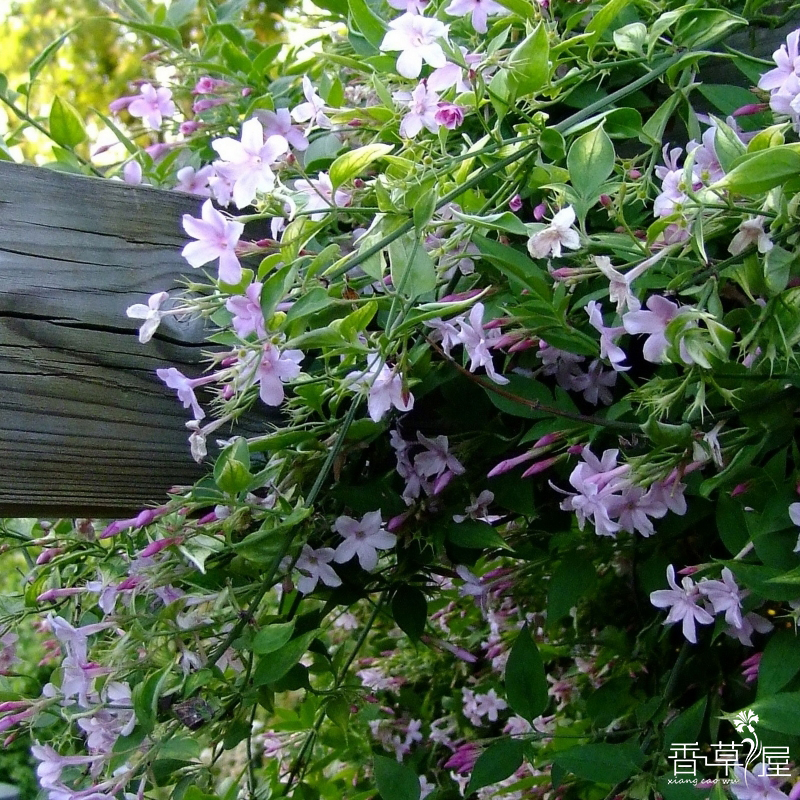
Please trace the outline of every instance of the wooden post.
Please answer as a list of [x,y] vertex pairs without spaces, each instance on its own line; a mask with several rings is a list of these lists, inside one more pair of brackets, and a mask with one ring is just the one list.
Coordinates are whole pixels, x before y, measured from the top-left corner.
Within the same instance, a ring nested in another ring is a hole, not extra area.
[[199,215],[201,197],[0,162],[0,472],[0,516],[119,516],[165,498],[165,490],[175,484],[193,482],[201,472],[190,456],[185,423],[191,416],[154,374],[157,368],[174,365],[188,374],[198,374],[203,328],[201,320],[180,322],[167,317],[149,345],[138,343],[138,321],[127,319],[125,309],[160,290],[175,291],[177,278],[192,271],[179,254],[187,239],[180,225],[183,212]]

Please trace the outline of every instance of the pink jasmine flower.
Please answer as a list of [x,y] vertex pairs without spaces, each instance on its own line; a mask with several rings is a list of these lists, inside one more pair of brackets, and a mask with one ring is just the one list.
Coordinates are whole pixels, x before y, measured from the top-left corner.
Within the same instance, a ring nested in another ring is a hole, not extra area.
[[751,772],[736,764],[733,769],[737,782],[728,787],[738,800],[787,800],[787,795],[777,788],[787,778],[770,778],[769,773],[769,767],[763,763],[758,763]]
[[274,187],[275,177],[270,167],[279,157],[287,152],[289,147],[287,140],[283,136],[275,135],[268,137],[265,142],[261,121],[253,117],[242,125],[241,141],[226,137],[213,141],[212,146],[222,159],[214,164],[217,172],[230,178],[233,182],[233,199],[239,209],[251,204],[259,191],[268,192]]
[[274,111],[264,110],[258,110],[254,113],[263,125],[265,137],[276,135],[283,136],[292,147],[299,151],[303,151],[308,148],[309,142],[303,132],[292,124],[292,117],[288,108],[279,108]]
[[436,69],[445,66],[446,60],[444,52],[437,40],[447,36],[448,26],[438,20],[411,13],[406,13],[389,23],[390,30],[386,33],[380,47],[381,51],[401,51],[396,67],[399,74],[408,79],[417,78],[421,72],[423,61]]
[[650,598],[652,604],[659,608],[669,608],[670,610],[664,624],[668,625],[681,621],[683,633],[686,639],[693,644],[697,643],[696,624],[712,624],[714,619],[708,612],[697,604],[702,594],[690,577],[683,577],[681,587],[676,584],[674,567],[670,564],[667,569],[667,579],[671,588],[667,590],[658,590],[651,593]]
[[485,367],[487,375],[493,382],[501,385],[509,383],[509,380],[495,371],[490,349],[501,334],[498,329],[492,329],[487,333],[483,325],[483,319],[484,307],[482,303],[476,303],[470,311],[467,323],[463,318],[459,318],[460,328],[458,339],[463,345],[471,360],[469,368],[472,373],[480,366]]
[[[465,47],[458,46],[467,68],[466,70],[456,63],[448,61],[445,65],[432,71],[427,80],[428,87],[438,92],[454,87],[458,93],[469,92],[472,88],[470,81],[470,72],[477,69],[481,62],[483,56],[479,53],[469,53]],[[483,75],[488,75],[489,70],[485,70]]]
[[771,91],[781,90],[793,76],[796,76],[797,68],[800,63],[800,53],[798,49],[798,44],[800,37],[800,31],[796,30],[788,35],[786,42],[772,54],[777,67],[763,74],[758,83],[759,88]]
[[586,305],[585,309],[589,317],[590,324],[600,333],[600,355],[609,361],[615,371],[626,371],[631,367],[621,365],[627,357],[625,352],[614,341],[625,332],[625,328],[621,326],[615,327],[606,327],[603,321],[601,304],[593,300]]
[[212,165],[207,165],[197,170],[190,166],[186,166],[180,169],[176,174],[178,182],[174,188],[175,190],[205,197],[209,197],[211,193],[208,180],[216,174]]
[[738,231],[729,244],[728,251],[733,255],[737,255],[742,252],[751,245],[757,245],[758,252],[763,254],[769,252],[774,246],[768,234],[764,230],[764,218],[759,216],[745,220],[740,225]]
[[515,194],[509,201],[508,205],[510,210],[515,213],[519,211],[522,207],[522,199],[519,194]]
[[213,380],[215,376],[207,376],[195,379],[189,379],[176,368],[156,369],[156,374],[168,387],[177,391],[178,398],[183,404],[184,408],[191,408],[196,420],[202,420],[205,416],[205,412],[200,406],[194,393],[194,389]]
[[641,309],[641,304],[636,295],[632,293],[630,285],[633,279],[641,273],[638,267],[623,275],[613,267],[609,258],[605,256],[595,256],[594,260],[596,265],[609,281],[609,301],[617,303],[616,310],[619,315],[627,309],[635,311]]
[[536,355],[542,360],[543,366],[542,371],[544,375],[554,375],[559,386],[566,390],[576,390],[578,382],[582,375],[579,365],[585,361],[584,357],[548,345],[545,341],[541,340],[539,344],[539,350]]
[[306,595],[311,593],[316,587],[319,579],[328,587],[336,587],[341,585],[341,579],[329,564],[334,558],[335,552],[332,548],[324,547],[314,550],[308,544],[304,544],[301,554],[294,566],[304,574],[297,582],[297,587],[299,592]]
[[439,106],[439,98],[436,93],[428,89],[425,81],[421,81],[411,93],[403,91],[393,93],[393,99],[407,107],[410,111],[402,119],[400,127],[400,134],[405,138],[414,138],[424,127],[434,134],[438,129],[440,124],[436,118]]
[[215,259],[219,258],[219,279],[230,284],[237,284],[242,278],[241,266],[234,250],[244,229],[243,224],[226,218],[215,208],[210,199],[203,203],[200,220],[188,214],[183,215],[183,227],[188,234],[197,240],[186,245],[181,253],[193,268],[197,268]]
[[259,395],[262,401],[269,406],[279,406],[283,401],[285,396],[283,384],[296,378],[301,372],[300,363],[305,355],[299,350],[287,350],[282,352],[271,342],[266,342],[261,353],[250,353],[244,368],[243,373],[255,383],[259,384]]
[[505,12],[505,8],[493,0],[452,0],[448,6],[444,9],[446,13],[452,16],[460,16],[468,14],[472,15],[471,19],[473,27],[477,33],[486,33],[488,28],[487,25],[487,16]]
[[572,227],[576,219],[575,212],[570,205],[555,214],[549,226],[535,234],[528,240],[528,251],[533,258],[544,258],[549,255],[556,258],[562,257],[562,247],[575,250],[580,248],[580,235]]
[[140,343],[145,344],[151,340],[161,321],[166,312],[160,310],[162,305],[169,297],[168,293],[162,291],[150,296],[146,305],[144,304],[135,304],[128,307],[125,314],[130,318],[144,320],[139,330],[139,339]]
[[687,152],[693,154],[694,158],[693,170],[700,181],[708,185],[722,179],[725,173],[720,164],[716,152],[715,143],[716,127],[713,123],[702,135],[702,144],[693,140],[688,143],[686,148]]
[[234,182],[229,175],[221,175],[214,170],[214,174],[209,177],[208,181],[209,189],[213,198],[221,206],[229,206],[232,201]]
[[487,717],[490,722],[497,721],[499,711],[507,710],[507,704],[503,699],[499,697],[494,689],[490,689],[486,694],[475,694],[475,705],[477,713],[480,717]]
[[460,343],[458,330],[452,322],[444,321],[438,318],[424,322],[425,325],[434,329],[434,331],[431,335],[431,339],[441,343],[443,352],[448,356],[450,356],[452,348]]
[[391,368],[383,361],[378,353],[374,353],[369,356],[367,370],[363,372],[355,371],[348,374],[345,380],[351,388],[367,387],[367,401],[370,418],[375,422],[379,422],[392,407],[402,412],[410,411],[414,404],[414,396],[405,388],[402,375],[398,371],[397,367]]
[[[424,800],[429,795],[437,788],[437,784],[429,782],[425,775],[419,775],[420,793],[420,800]],[[398,0],[395,0],[396,3]]]
[[740,590],[730,569],[726,567],[721,572],[722,581],[702,579],[698,585],[699,592],[708,599],[712,606],[715,614],[725,612],[725,622],[736,628],[742,627],[742,615],[741,611],[742,601],[750,592]]
[[582,392],[585,400],[595,405],[601,402],[606,405],[610,405],[614,400],[610,388],[616,385],[617,371],[605,371],[599,359],[595,359],[590,364],[586,373],[574,377],[572,383],[572,389]]
[[742,662],[741,666],[744,667],[742,674],[745,679],[745,682],[751,683],[757,680],[760,663],[763,653],[759,652],[749,657]]
[[503,729],[503,733],[513,736],[519,736],[533,732],[533,727],[528,721],[521,717],[515,715],[510,718]]
[[464,474],[466,468],[450,453],[448,438],[442,435],[430,439],[418,431],[417,436],[418,441],[426,448],[424,452],[417,454],[414,459],[414,468],[421,476],[428,477],[434,476],[438,477],[448,471],[456,475]]
[[373,571],[378,565],[378,550],[387,550],[394,547],[397,540],[395,535],[387,532],[383,528],[380,510],[366,513],[360,521],[345,515],[338,517],[335,521],[332,529],[344,538],[336,549],[333,560],[337,563],[345,563],[351,560],[355,555],[358,559],[361,568],[369,572]]
[[62,770],[66,767],[88,765],[96,762],[96,756],[92,755],[82,756],[63,756],[58,753],[49,745],[33,744],[31,748],[31,753],[39,762],[36,771],[41,788],[48,790],[62,790],[61,777]]
[[302,78],[302,89],[307,102],[301,103],[291,110],[291,116],[296,122],[303,123],[308,122],[306,133],[315,126],[321,128],[332,128],[332,121],[325,115],[326,108],[325,103],[317,93],[307,75]]
[[388,3],[392,8],[413,14],[421,14],[431,0],[387,0]]
[[176,107],[172,99],[172,92],[166,88],[155,89],[150,83],[144,83],[140,88],[140,94],[132,99],[127,105],[128,111],[132,116],[142,118],[143,122],[152,130],[160,130],[164,116],[169,117],[175,113]]
[[532,450],[515,457],[504,460],[491,469],[487,475],[488,478],[499,476],[536,457],[536,451]]
[[301,209],[306,212],[310,211],[314,212],[309,215],[313,221],[321,221],[333,206],[343,207],[350,204],[351,196],[349,192],[341,189],[334,190],[328,173],[322,171],[316,179],[295,181],[294,190],[305,195],[306,200]]
[[647,310],[628,311],[623,317],[623,325],[626,332],[630,334],[646,334],[647,336],[643,349],[644,358],[652,363],[663,363],[666,359],[666,353],[669,346],[665,333],[668,325],[678,314],[681,309],[674,303],[659,295],[651,295],[645,303]]
[[643,537],[649,537],[655,533],[654,527],[649,517],[660,518],[664,517],[668,510],[666,505],[662,502],[658,493],[647,491],[640,487],[632,485],[623,487],[621,497],[612,504],[610,514],[615,517],[622,529],[632,533],[638,531]]
[[236,335],[243,339],[252,334],[256,334],[258,338],[266,338],[265,323],[260,303],[260,298],[263,286],[261,282],[253,282],[246,288],[244,296],[236,296],[229,298],[226,302],[226,309],[233,314],[232,324]]
[[450,130],[456,129],[463,123],[465,108],[448,102],[440,102],[434,117],[434,121]]
[[[471,772],[480,753],[481,749],[480,745],[475,742],[466,742],[458,746],[448,761],[444,763],[445,768],[452,769],[458,773],[463,774]],[[469,690],[465,689],[463,690],[464,695],[475,695]],[[473,724],[481,725],[479,716],[478,722]],[[470,716],[465,711],[465,715],[469,720]]]
[[222,89],[225,89],[233,85],[227,81],[213,78],[209,76],[202,76],[197,82],[191,94],[212,94],[217,92]]
[[664,480],[655,482],[650,486],[649,493],[653,499],[663,504],[671,511],[679,515],[685,514],[687,510],[687,504],[684,495],[686,486],[677,479],[677,472]]
[[453,515],[453,521],[459,523],[471,518],[484,520],[490,523],[501,518],[494,515],[489,515],[488,508],[493,501],[495,496],[493,492],[484,489],[465,509],[465,515]]
[[753,612],[749,612],[742,617],[742,623],[739,627],[731,625],[725,631],[726,634],[739,640],[742,645],[749,647],[753,646],[751,637],[754,632],[763,633],[767,633],[773,629],[772,623],[768,620]]
[[463,597],[471,596],[483,602],[487,595],[488,587],[483,584],[480,577],[471,572],[468,568],[462,565],[457,565],[455,571],[464,583],[459,589],[459,596]]
[[195,114],[200,114],[213,108],[226,104],[230,101],[226,98],[218,97],[216,98],[204,98],[195,100],[192,106],[192,112]]

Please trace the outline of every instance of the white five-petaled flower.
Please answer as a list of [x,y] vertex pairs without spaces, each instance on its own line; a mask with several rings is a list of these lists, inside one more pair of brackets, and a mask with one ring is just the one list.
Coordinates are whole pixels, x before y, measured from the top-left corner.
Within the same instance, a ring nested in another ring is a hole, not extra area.
[[291,116],[296,122],[303,123],[308,122],[307,132],[314,126],[322,128],[332,128],[332,121],[325,115],[326,107],[324,101],[317,93],[310,80],[306,75],[302,80],[302,87],[306,102],[300,104],[291,110]]
[[682,628],[685,638],[694,645],[697,641],[696,624],[712,624],[714,618],[707,611],[697,604],[697,600],[701,597],[700,590],[689,576],[683,578],[682,585],[678,586],[675,580],[675,571],[673,566],[669,565],[666,572],[668,581],[671,588],[667,590],[658,590],[651,593],[650,598],[652,604],[659,608],[670,608],[669,613],[664,623],[666,625],[682,621]]
[[149,83],[144,83],[140,89],[140,95],[135,97],[128,105],[128,111],[132,116],[140,117],[147,126],[153,130],[160,130],[164,116],[172,116],[177,109],[172,99],[172,92],[166,88],[155,88]]
[[472,373],[481,366],[485,367],[487,376],[495,383],[502,385],[507,384],[509,380],[496,372],[490,350],[497,342],[501,334],[499,329],[495,328],[485,331],[483,324],[484,305],[479,302],[474,305],[468,316],[468,322],[463,317],[459,318],[460,327],[457,338],[463,345],[471,361],[469,369]]
[[494,0],[453,0],[445,9],[445,13],[454,16],[461,16],[471,13],[471,19],[473,27],[477,33],[487,33],[487,16],[502,13],[506,10],[502,6]]
[[355,371],[348,374],[345,380],[351,388],[367,387],[367,402],[370,418],[375,422],[379,422],[392,407],[402,412],[412,411],[414,404],[414,397],[405,387],[402,375],[397,367],[391,368],[383,360],[378,353],[372,353],[368,359],[368,366],[366,371]]
[[338,517],[335,521],[332,529],[343,537],[344,541],[339,544],[335,552],[334,559],[335,563],[345,563],[357,556],[361,568],[367,571],[371,571],[375,569],[378,563],[378,550],[387,550],[393,548],[396,543],[396,535],[384,531],[380,510],[366,513],[360,521],[345,515]]
[[144,321],[139,330],[139,341],[143,344],[149,342],[152,338],[166,312],[160,310],[162,305],[169,297],[167,292],[162,291],[150,296],[146,305],[144,304],[135,304],[128,307],[125,314],[132,319],[140,319]]
[[438,20],[413,13],[406,13],[389,23],[390,30],[386,33],[379,49],[385,51],[401,51],[397,61],[397,70],[400,75],[409,79],[417,78],[421,72],[423,61],[436,69],[445,66],[446,58],[443,49],[437,40],[447,36],[449,26]]
[[403,91],[393,93],[393,99],[409,109],[402,119],[400,127],[400,135],[405,138],[413,138],[424,128],[435,134],[441,125],[435,118],[439,107],[439,96],[433,91],[429,90],[425,81],[421,81],[411,93]]
[[282,155],[288,151],[289,145],[286,139],[279,135],[269,136],[265,142],[262,124],[257,118],[251,118],[242,125],[241,141],[226,137],[212,141],[212,146],[222,160],[213,163],[217,173],[233,182],[232,198],[239,209],[251,204],[259,191],[268,192],[275,186],[275,176],[270,167]]
[[183,217],[183,227],[188,234],[198,241],[188,243],[183,249],[182,255],[192,267],[197,268],[215,259],[219,258],[219,279],[230,284],[237,284],[242,278],[241,266],[235,251],[236,246],[244,229],[244,224],[226,218],[215,208],[210,199],[203,203],[200,220],[186,213]]
[[572,206],[567,206],[555,214],[550,224],[532,236],[528,242],[528,250],[532,257],[539,258],[544,258],[549,255],[556,258],[560,257],[562,253],[562,247],[575,250],[580,248],[580,238],[578,232],[571,227],[577,218]]
[[341,585],[341,579],[329,564],[334,558],[335,552],[332,548],[326,547],[312,549],[308,544],[304,544],[302,551],[295,565],[298,570],[305,574],[297,581],[298,591],[303,594],[310,594],[315,588],[319,580],[329,587],[337,587]]
[[738,231],[729,244],[728,251],[733,255],[737,255],[753,244],[757,245],[758,252],[763,254],[768,252],[772,249],[774,245],[767,232],[764,231],[764,218],[759,216],[745,220],[741,224]]

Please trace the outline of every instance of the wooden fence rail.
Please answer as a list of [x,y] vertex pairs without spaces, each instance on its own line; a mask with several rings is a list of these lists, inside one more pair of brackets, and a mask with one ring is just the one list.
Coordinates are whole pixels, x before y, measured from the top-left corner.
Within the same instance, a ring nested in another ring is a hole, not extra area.
[[179,222],[184,212],[199,213],[199,197],[0,162],[0,461],[0,516],[70,515],[107,516],[123,514],[164,498],[164,491],[174,484],[194,481],[200,471],[189,455],[185,424],[189,414],[153,374],[158,367],[174,365],[190,374],[198,374],[203,325],[199,320],[180,322],[168,316],[151,342],[142,346],[137,339],[138,321],[126,319],[125,308],[160,290],[173,290],[180,275],[191,271],[179,253],[187,240]]

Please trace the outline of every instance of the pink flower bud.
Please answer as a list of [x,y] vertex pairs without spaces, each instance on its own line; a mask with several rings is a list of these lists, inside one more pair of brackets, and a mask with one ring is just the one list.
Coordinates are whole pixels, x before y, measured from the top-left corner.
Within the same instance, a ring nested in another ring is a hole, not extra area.
[[606,194],[601,194],[599,200],[602,206],[606,208],[610,207],[612,205],[612,201],[611,197]]
[[133,160],[124,165],[123,172],[123,178],[124,182],[130,185],[138,185],[142,183],[142,167],[137,161]]
[[48,563],[56,556],[64,552],[64,548],[57,547],[45,550],[36,558],[36,565],[43,565]]
[[565,267],[561,267],[550,271],[551,277],[555,280],[566,280],[574,277],[580,274],[580,270],[573,268]]
[[534,208],[533,213],[534,219],[539,222],[544,216],[546,212],[547,208],[545,203],[540,203]]
[[439,102],[437,111],[434,116],[435,121],[446,128],[452,130],[460,127],[464,120],[464,109],[457,105],[445,102]]
[[222,393],[223,400],[228,400],[232,399],[235,393],[233,386],[230,383],[224,386]]
[[434,483],[433,489],[432,491],[433,495],[438,495],[448,486],[454,476],[454,475],[450,470],[446,470],[443,474],[438,477]]
[[732,116],[735,117],[746,116],[759,113],[769,108],[769,105],[765,103],[758,103],[754,104],[747,104],[733,111]]
[[391,518],[388,522],[386,526],[386,531],[393,532],[400,529],[410,514],[410,512],[405,512]]
[[521,198],[519,194],[515,194],[509,201],[508,205],[512,212],[518,212],[521,208],[523,204]]
[[132,96],[127,96],[121,97],[109,103],[109,110],[114,113],[116,113],[127,108],[137,97],[136,95]]
[[170,143],[165,143],[159,142],[144,148],[146,153],[155,161],[157,161],[164,157],[175,145]]
[[354,188],[359,189],[364,188],[365,184],[366,185],[364,180],[360,178],[356,178],[353,180],[353,184]]
[[533,446],[535,448],[543,448],[549,446],[562,438],[564,432],[555,432],[546,434],[536,441]]
[[535,457],[535,452],[527,452],[519,456],[499,462],[495,467],[491,469],[487,475],[488,478],[496,477],[513,469],[517,466],[530,460]]
[[204,525],[209,524],[218,520],[217,514],[213,511],[204,515],[197,520],[197,525]]
[[179,131],[182,135],[186,136],[190,135],[195,132],[201,127],[201,123],[195,120],[187,120],[180,124]]
[[11,711],[16,711],[27,707],[31,704],[27,701],[8,701],[0,703],[0,713],[5,713]]
[[209,76],[203,76],[198,81],[192,91],[192,94],[210,94],[233,85],[228,82],[223,80],[213,78]]
[[696,566],[687,566],[680,570],[678,570],[678,574],[682,576],[689,576],[694,574],[699,571],[700,567]]
[[79,588],[63,588],[61,589],[53,589],[47,590],[39,595],[35,600],[40,603],[51,602],[67,597],[83,593],[83,589]]
[[537,462],[532,465],[523,473],[521,477],[526,478],[540,473],[548,469],[559,460],[560,456],[555,456]]
[[356,128],[360,127],[364,124],[362,120],[358,119],[352,119],[347,122],[347,126]]
[[196,100],[193,104],[192,109],[194,114],[202,113],[213,108],[227,103],[229,101],[225,98],[204,98]]
[[744,482],[739,484],[738,484],[732,489],[730,493],[730,497],[735,497],[745,493],[751,488],[749,482]]
[[514,353],[521,352],[536,346],[538,343],[534,340],[527,338],[521,340],[517,342],[508,349],[508,353]]
[[642,174],[640,170],[634,168],[628,171],[628,177],[634,180],[641,178]]
[[584,445],[577,444],[573,445],[567,449],[567,453],[571,455],[580,455],[584,449]]
[[483,291],[479,289],[475,289],[443,296],[438,302],[458,302],[470,299],[480,294]]
[[181,543],[183,537],[168,537],[163,539],[153,541],[138,553],[138,556],[142,558],[148,558],[175,544]]

